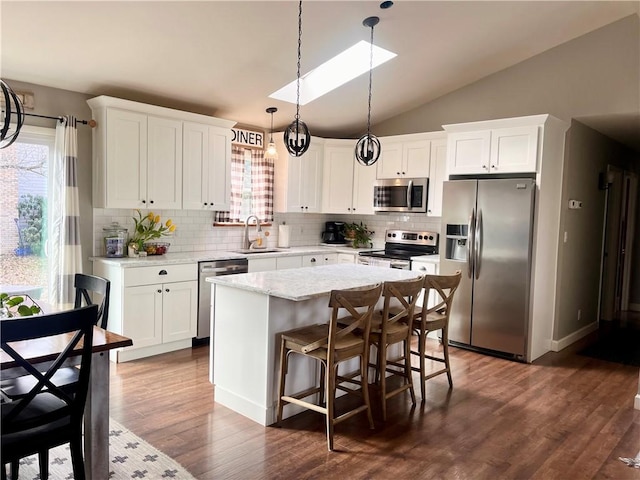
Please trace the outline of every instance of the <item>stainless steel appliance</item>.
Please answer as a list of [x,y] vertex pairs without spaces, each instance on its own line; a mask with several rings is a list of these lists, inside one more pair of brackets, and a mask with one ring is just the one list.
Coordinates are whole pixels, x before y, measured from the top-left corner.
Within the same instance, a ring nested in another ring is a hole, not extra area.
[[385,235],[386,241],[384,250],[361,252],[358,257],[358,263],[367,265],[388,267],[392,268],[409,270],[411,267],[411,257],[423,255],[432,255],[438,253],[438,233],[423,231],[386,230]]
[[414,212],[419,213],[427,211],[428,178],[396,178],[398,179],[377,180],[374,186],[373,208],[375,212]]
[[522,361],[526,361],[529,304],[535,186],[534,179],[503,179],[459,180],[444,182],[442,223],[445,235],[445,244],[440,253],[440,273],[451,274],[461,269],[464,275],[454,300],[450,319],[449,336],[451,344],[476,349]]
[[248,269],[248,261],[245,257],[240,259],[233,259],[199,262],[198,307],[198,314],[197,339],[203,339],[210,336],[210,324],[211,320],[210,316],[211,304],[211,283],[205,281],[209,277],[234,274],[239,273],[247,273]]

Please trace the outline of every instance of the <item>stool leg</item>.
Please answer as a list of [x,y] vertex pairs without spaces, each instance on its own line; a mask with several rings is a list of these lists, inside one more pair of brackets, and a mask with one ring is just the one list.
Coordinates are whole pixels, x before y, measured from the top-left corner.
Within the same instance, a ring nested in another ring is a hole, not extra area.
[[285,340],[283,337],[281,340],[280,358],[280,362],[279,391],[277,403],[277,417],[276,422],[280,422],[282,420],[283,412],[283,403],[282,396],[284,395],[285,387],[285,379],[287,371],[288,365],[288,358],[285,345]]
[[446,369],[447,369],[447,375],[450,387],[451,389],[453,386],[449,356],[448,343],[448,326],[443,327],[443,338],[442,336],[443,351]]
[[380,378],[380,397],[382,401],[382,413],[383,421],[386,421],[387,416],[386,415],[387,411],[386,406],[387,401],[386,392],[386,370],[387,352],[386,339],[383,339],[381,335],[379,346],[379,359],[378,366]]
[[370,428],[373,429],[375,428],[373,420],[372,412],[369,395],[368,380],[368,365],[369,361],[368,356],[366,349],[360,359],[361,373],[361,386],[363,397],[364,402],[367,408],[367,415],[369,423]]
[[407,339],[405,339],[403,347],[404,347],[404,368],[405,382],[409,382],[408,383],[413,406],[416,404],[416,399],[412,377],[410,345],[411,331],[409,330]]
[[424,328],[420,328],[418,342],[419,340],[419,363],[420,361],[419,370],[421,386],[421,396],[423,401],[427,400],[426,399],[426,379],[425,366],[426,344],[426,340],[427,332]]
[[326,392],[325,392],[327,404],[326,414],[327,436],[328,450],[333,451],[334,427],[334,406],[336,386],[337,365],[327,365],[326,384]]

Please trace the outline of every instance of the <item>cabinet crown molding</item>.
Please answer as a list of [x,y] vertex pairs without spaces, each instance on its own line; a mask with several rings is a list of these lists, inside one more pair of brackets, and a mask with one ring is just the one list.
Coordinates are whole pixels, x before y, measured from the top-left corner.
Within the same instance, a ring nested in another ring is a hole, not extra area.
[[569,128],[569,124],[566,122],[548,114],[542,114],[538,115],[534,115],[472,122],[443,125],[444,130],[448,133],[455,132],[486,130],[524,126],[539,125],[549,125],[555,128],[561,128],[564,132]]
[[89,99],[87,103],[92,110],[106,107],[117,108],[134,112],[166,117],[177,120],[200,123],[231,129],[237,122],[210,116],[142,103],[132,101],[103,95]]

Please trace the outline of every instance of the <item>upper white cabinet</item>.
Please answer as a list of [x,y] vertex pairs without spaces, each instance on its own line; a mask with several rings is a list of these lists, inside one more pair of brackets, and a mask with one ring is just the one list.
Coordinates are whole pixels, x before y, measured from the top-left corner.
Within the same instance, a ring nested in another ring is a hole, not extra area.
[[539,124],[525,124],[539,121],[534,117],[521,117],[499,121],[476,122],[472,124],[447,125],[443,127],[448,131],[447,166],[449,175],[466,174],[534,173],[537,171]]
[[283,133],[279,132],[273,134],[278,153],[278,158],[275,162],[274,189],[274,212],[288,212],[319,213],[321,208],[324,144],[322,139],[312,137],[309,149],[300,157],[290,156],[284,145],[283,138]]
[[183,171],[183,208],[198,210],[229,210],[230,179],[231,130],[199,123],[185,122],[183,126]]
[[429,134],[412,134],[408,135],[400,135],[380,138],[381,146],[381,155],[377,165],[377,179],[390,179],[402,177],[411,178],[423,178],[429,176],[430,149],[430,143]]
[[[100,96],[87,101],[98,124],[97,128],[93,130],[93,206],[101,208],[127,208],[164,209],[205,208],[194,203],[195,194],[201,194],[202,203],[214,201],[220,204],[220,210],[228,206],[230,147],[231,128],[236,122],[110,97]],[[196,188],[196,193],[191,192],[196,174],[189,167],[200,161],[201,183],[207,175],[206,189],[201,185]],[[193,124],[211,127],[206,135],[197,138],[205,129],[198,133]],[[221,144],[215,134],[212,141],[212,131],[225,139]],[[185,167],[184,158],[185,154],[189,165],[184,178]],[[183,199],[184,190],[189,192],[188,198]],[[202,158],[208,159],[208,164],[202,165]]]
[[344,213],[373,214],[373,188],[376,178],[376,166],[366,167],[357,162],[354,153],[356,140],[326,140],[324,148],[324,172],[322,213]]
[[432,140],[430,146],[431,152],[430,157],[429,182],[427,212],[427,216],[441,217],[442,213],[443,183],[447,178],[446,166],[447,154],[447,140],[443,138],[436,140]]

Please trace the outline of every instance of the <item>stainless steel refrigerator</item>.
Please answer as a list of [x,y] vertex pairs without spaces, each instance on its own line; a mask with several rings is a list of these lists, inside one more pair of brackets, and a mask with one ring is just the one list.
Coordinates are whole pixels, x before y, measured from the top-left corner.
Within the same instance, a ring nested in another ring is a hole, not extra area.
[[531,264],[535,186],[534,179],[519,179],[506,179],[452,180],[444,183],[442,224],[445,237],[445,246],[440,248],[440,270],[442,274],[450,274],[458,270],[462,271],[462,280],[454,299],[450,320],[449,337],[451,344],[482,350],[526,362],[529,312]]

